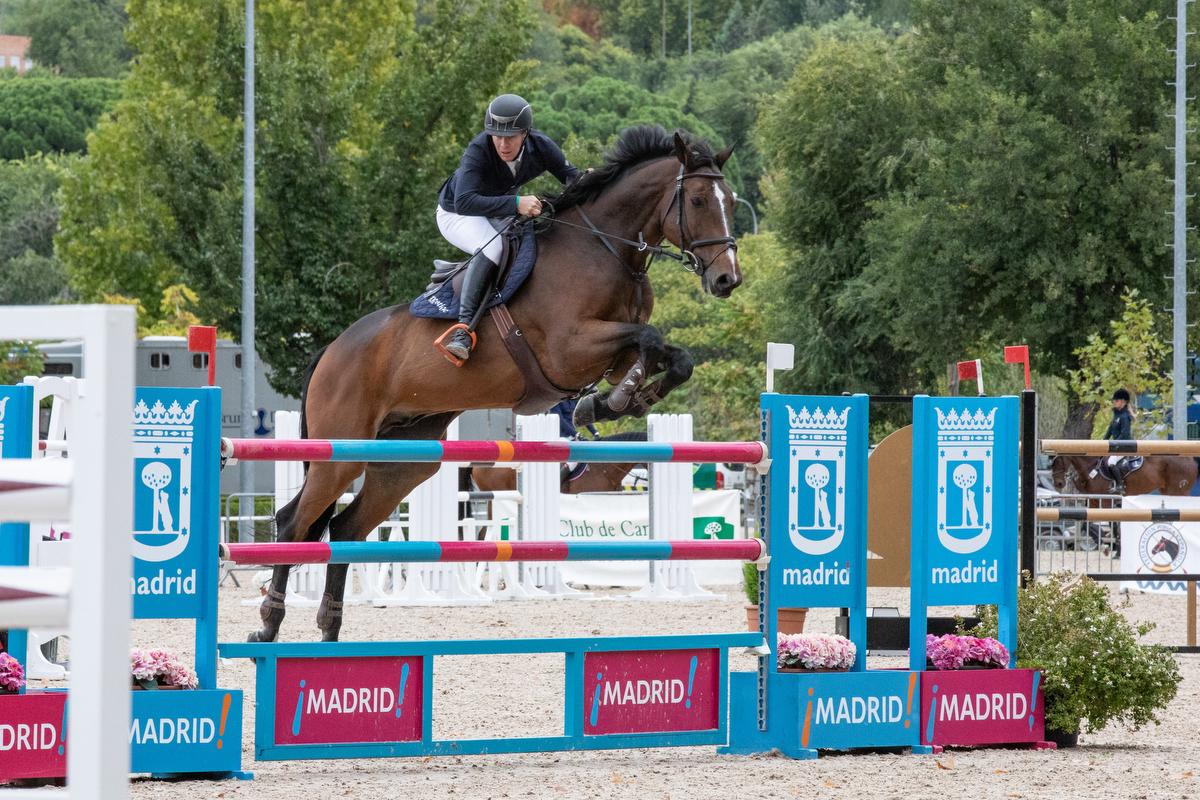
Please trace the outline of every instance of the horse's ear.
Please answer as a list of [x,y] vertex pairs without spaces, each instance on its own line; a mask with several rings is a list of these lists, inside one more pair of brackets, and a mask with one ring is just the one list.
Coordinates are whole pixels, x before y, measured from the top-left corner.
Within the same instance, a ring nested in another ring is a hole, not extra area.
[[718,169],[722,169],[734,150],[734,146],[730,144],[730,146],[717,153],[714,158],[715,163]]
[[688,145],[686,141],[679,131],[674,132],[674,140],[675,154],[678,160],[686,166],[688,164],[689,152]]

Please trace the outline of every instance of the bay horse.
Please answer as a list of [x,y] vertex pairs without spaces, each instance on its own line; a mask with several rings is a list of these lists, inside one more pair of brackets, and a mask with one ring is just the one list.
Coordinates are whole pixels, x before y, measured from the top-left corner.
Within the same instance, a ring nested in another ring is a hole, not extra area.
[[[547,202],[554,211],[552,223],[538,237],[537,267],[507,306],[547,380],[563,393],[540,410],[606,380],[615,388],[586,396],[580,404],[596,420],[640,414],[691,377],[693,362],[686,350],[668,343],[649,322],[654,298],[646,273],[657,245],[665,240],[676,246],[709,295],[727,298],[742,281],[731,225],[734,196],[720,172],[733,148],[714,153],[708,144],[678,131],[673,135],[654,125],[623,130],[601,166],[586,173]],[[440,439],[451,421],[466,409],[517,408],[526,393],[525,379],[494,328],[480,325],[477,347],[462,368],[449,363],[432,345],[447,323],[412,316],[406,303],[374,311],[358,320],[316,354],[303,379],[301,397],[301,436],[324,439]],[[318,541],[328,528],[330,541],[361,540],[387,518],[409,492],[439,469],[437,463],[382,463],[308,462],[301,492],[276,514],[277,541]],[[284,600],[289,567],[276,565],[260,610],[263,626],[248,636],[249,641],[275,642],[285,613]],[[329,565],[317,623],[324,641],[337,641],[348,565]],[[337,498],[364,472],[364,481],[353,502],[335,515]]]
[[[626,476],[638,463],[588,463],[574,470],[564,466],[560,478],[560,493],[570,495],[591,492],[607,492],[620,490]],[[517,490],[517,472],[514,468],[491,466],[477,466],[469,469],[469,480],[479,491]],[[597,437],[597,441],[647,441],[646,432],[628,432]]]
[[[1125,477],[1123,494],[1130,495],[1150,494],[1157,492],[1169,496],[1185,496],[1190,494],[1200,472],[1200,460],[1192,457],[1176,456],[1146,456],[1143,465]],[[1077,492],[1085,494],[1115,494],[1112,482],[1100,474],[1098,468],[1102,458],[1109,457],[1055,455],[1051,461],[1053,481],[1056,489],[1061,492],[1072,486]]]

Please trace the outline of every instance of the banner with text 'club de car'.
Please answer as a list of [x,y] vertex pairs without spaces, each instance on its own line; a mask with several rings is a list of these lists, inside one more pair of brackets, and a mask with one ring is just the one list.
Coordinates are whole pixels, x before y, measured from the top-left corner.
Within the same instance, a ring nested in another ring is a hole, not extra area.
[[[770,453],[773,463],[769,484],[771,519],[770,604],[775,607],[828,607],[865,608],[866,564],[865,517],[868,399],[865,395],[824,397],[814,396],[763,395],[762,406],[771,419]],[[859,648],[859,670],[865,653],[865,632],[851,632]],[[769,642],[773,638],[776,622],[769,618]]]
[[1000,641],[1013,653],[1016,645],[1018,434],[1018,403],[1016,397],[980,398],[933,398],[922,396],[914,398],[911,595],[912,601],[910,656],[912,669],[924,669],[927,606],[967,606],[982,604],[999,606]]

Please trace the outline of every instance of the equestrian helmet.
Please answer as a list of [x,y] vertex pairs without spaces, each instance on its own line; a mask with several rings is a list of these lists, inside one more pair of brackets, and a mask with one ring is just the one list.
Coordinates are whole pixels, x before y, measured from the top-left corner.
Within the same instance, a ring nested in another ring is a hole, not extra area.
[[533,117],[530,105],[520,96],[513,94],[505,94],[497,97],[490,102],[485,113],[484,124],[484,132],[490,135],[509,137],[528,131],[532,128]]
[[1122,400],[1129,404],[1131,398],[1130,394],[1125,388],[1119,388],[1113,393],[1112,398],[1113,401]]

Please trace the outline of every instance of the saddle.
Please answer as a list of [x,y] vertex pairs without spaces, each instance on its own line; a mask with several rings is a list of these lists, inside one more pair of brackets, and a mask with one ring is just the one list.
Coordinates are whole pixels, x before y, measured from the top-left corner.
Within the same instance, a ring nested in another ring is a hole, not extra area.
[[1129,475],[1141,468],[1144,463],[1144,457],[1139,456],[1123,458],[1110,465],[1107,458],[1101,458],[1093,470],[1093,474],[1111,482],[1115,490],[1124,491],[1124,484]]
[[[544,412],[562,400],[576,395],[578,391],[555,386],[545,375],[536,356],[509,311],[507,304],[530,276],[536,261],[537,251],[535,234],[530,226],[514,226],[502,235],[502,252],[495,285],[489,289],[482,306],[490,316],[501,339],[523,378],[526,389],[514,409],[516,413],[526,415]],[[435,260],[433,274],[425,291],[410,304],[409,311],[413,316],[434,319],[457,320],[460,306],[459,297],[468,261],[456,262]]]

